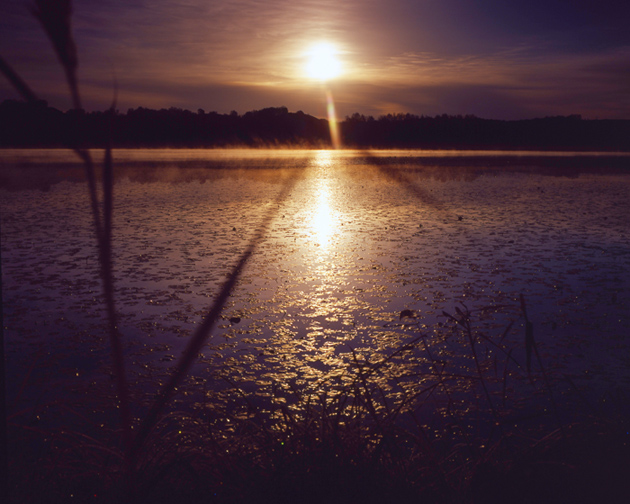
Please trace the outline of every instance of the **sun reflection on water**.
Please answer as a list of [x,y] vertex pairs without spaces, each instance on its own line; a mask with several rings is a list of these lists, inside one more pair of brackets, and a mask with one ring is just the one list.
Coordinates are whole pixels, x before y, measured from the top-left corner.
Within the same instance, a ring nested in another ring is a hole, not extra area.
[[316,210],[312,220],[312,224],[315,235],[315,238],[318,244],[325,249],[329,248],[331,237],[333,230],[333,220],[329,200],[329,196],[330,196],[328,187],[327,187],[324,182],[318,190]]
[[332,198],[328,173],[332,166],[332,156],[330,151],[318,151],[314,162],[314,166],[318,173],[314,181],[316,185],[314,189],[315,195],[311,221],[311,226],[313,238],[316,244],[322,248],[322,251],[329,251],[333,235],[336,229],[336,221],[335,212],[331,207],[330,200]]

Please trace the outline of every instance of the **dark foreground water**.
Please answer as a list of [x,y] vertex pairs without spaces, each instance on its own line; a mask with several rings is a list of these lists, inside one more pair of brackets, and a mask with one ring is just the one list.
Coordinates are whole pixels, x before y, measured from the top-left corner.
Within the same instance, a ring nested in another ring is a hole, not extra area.
[[[488,387],[492,407],[514,424],[556,406],[573,414],[579,408],[622,408],[630,386],[630,156],[561,153],[284,151],[123,150],[114,152],[116,172],[114,222],[116,294],[136,416],[140,416],[176,361],[235,263],[259,231],[266,215],[272,218],[185,386],[174,399],[176,408],[206,410],[217,406],[238,408],[234,392],[251,394],[247,404],[268,411],[271,401],[291,403],[306,393],[322,394],[356,381],[356,369],[379,369],[374,383],[393,405],[412,397],[408,406],[429,426],[436,424],[435,414],[488,419]],[[91,214],[82,168],[69,151],[6,151],[0,152],[0,199],[5,327],[11,422],[14,427],[60,425],[87,413],[108,419],[112,380]],[[532,354],[531,374],[527,372],[522,294],[534,329],[540,361]],[[469,313],[471,333],[444,313],[460,318]]]

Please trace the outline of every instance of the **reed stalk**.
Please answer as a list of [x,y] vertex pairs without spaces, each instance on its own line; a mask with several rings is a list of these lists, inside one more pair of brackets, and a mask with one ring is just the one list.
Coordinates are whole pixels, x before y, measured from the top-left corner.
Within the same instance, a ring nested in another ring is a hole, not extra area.
[[484,376],[477,353],[475,343],[475,337],[473,334],[470,322],[470,312],[464,305],[465,311],[464,313],[459,307],[455,307],[456,313],[460,316],[458,318],[443,310],[443,315],[454,321],[459,325],[463,327],[463,331],[468,341],[473,359],[475,363],[478,379],[481,384],[489,406],[492,413],[496,420],[500,417],[493,403],[489,390],[488,390]]
[[170,374],[170,378],[154,400],[149,411],[141,423],[131,449],[135,457],[141,448],[149,434],[157,422],[167,403],[172,396],[175,390],[188,373],[220,316],[222,310],[238,281],[244,268],[260,241],[264,238],[267,229],[273,218],[277,213],[281,203],[289,193],[295,181],[291,178],[284,186],[276,199],[275,203],[266,214],[256,234],[251,240],[248,246],[228,275],[227,279],[222,286],[209,309],[203,321],[193,335],[177,364]]
[[547,373],[539,353],[534,337],[534,328],[533,323],[528,319],[527,310],[525,299],[521,292],[520,297],[521,310],[525,321],[525,343],[527,363],[527,371],[529,375],[531,372],[531,361],[532,351],[535,355],[542,374],[546,390],[549,396],[553,411],[559,426],[562,434],[564,435],[564,428],[563,423],[560,418],[559,411]]
[[[106,148],[102,175],[103,209],[102,214],[99,208],[99,201],[96,178],[96,170],[90,151],[80,145],[76,138],[74,144],[69,146],[83,162],[88,183],[88,188],[98,249],[100,271],[107,314],[107,323],[115,373],[117,393],[119,404],[122,439],[126,454],[131,455],[131,425],[127,383],[121,337],[118,329],[114,293],[114,282],[111,245],[113,204],[113,166],[110,146]],[[31,12],[40,23],[52,44],[64,71],[74,109],[80,112],[82,108],[76,72],[78,65],[76,46],[72,35],[71,24],[72,4],[70,0],[36,0]],[[38,101],[37,96],[12,68],[7,62],[0,58],[0,70],[23,98],[28,102],[33,103]],[[126,467],[132,467],[134,462],[127,460]]]
[[[115,303],[112,255],[113,177],[113,165],[111,147],[107,145],[102,172],[102,212],[100,208],[95,167],[90,151],[82,147],[75,138],[75,144],[70,146],[84,164],[97,242],[101,277],[106,308],[110,343],[115,373],[117,394],[120,410],[120,419],[125,458],[125,469],[129,498],[133,495],[136,461],[140,450],[177,386],[185,377],[219,317],[222,309],[235,286],[243,269],[276,213],[279,205],[275,205],[265,218],[259,230],[229,275],[199,328],[193,336],[166,384],[155,399],[148,413],[141,423],[136,435],[132,438],[128,386],[126,378],[122,341],[118,327]],[[82,110],[81,100],[76,72],[78,65],[76,48],[71,29],[72,4],[70,0],[36,0],[31,12],[38,19],[49,38],[64,70],[72,101],[75,110]],[[38,102],[38,97],[4,59],[0,58],[0,70],[23,98],[28,102]],[[275,203],[280,203],[286,196],[292,184],[287,182]],[[111,110],[113,116],[114,110],[113,104]],[[6,422],[6,412],[3,416]]]
[[9,504],[10,500],[9,489],[8,464],[8,440],[7,421],[8,415],[7,408],[6,385],[6,372],[5,347],[3,289],[2,262],[2,240],[1,213],[0,216],[0,500]]

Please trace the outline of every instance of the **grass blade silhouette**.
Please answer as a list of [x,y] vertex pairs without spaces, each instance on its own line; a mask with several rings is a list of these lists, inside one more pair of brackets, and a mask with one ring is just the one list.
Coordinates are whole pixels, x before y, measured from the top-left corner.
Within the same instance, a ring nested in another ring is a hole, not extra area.
[[[106,150],[103,171],[103,216],[100,211],[96,180],[96,171],[92,157],[88,149],[82,148],[78,140],[74,138],[74,144],[69,146],[83,162],[87,179],[99,256],[100,274],[103,284],[103,291],[108,317],[108,330],[115,370],[117,395],[120,408],[120,419],[126,453],[130,453],[130,418],[128,392],[123,359],[121,339],[117,326],[117,320],[114,297],[111,242],[113,202],[113,166],[110,146]],[[76,72],[78,65],[76,47],[71,30],[72,1],[68,0],[36,0],[31,12],[39,21],[50,40],[64,70],[72,101],[75,110],[82,110]],[[26,101],[32,103],[39,101],[36,95],[30,88],[4,60],[0,58],[0,70],[7,78]]]
[[7,408],[6,385],[5,350],[4,331],[3,286],[2,266],[1,219],[0,217],[0,497],[3,502],[9,503],[8,455]]
[[256,234],[251,240],[246,250],[242,253],[238,262],[232,269],[227,279],[222,286],[202,323],[193,335],[179,361],[173,370],[169,379],[157,396],[149,412],[142,422],[134,441],[133,448],[134,459],[158,420],[166,405],[172,396],[176,388],[185,377],[193,364],[220,316],[222,309],[229,298],[246,264],[259,243],[264,237],[269,224],[278,211],[279,205],[286,197],[296,180],[291,178],[285,185],[276,199],[276,204],[272,206],[265,216]]
[[35,4],[30,9],[33,16],[39,21],[49,38],[65,72],[67,82],[69,86],[75,110],[81,110],[81,104],[76,73],[78,62],[77,52],[71,29],[72,5],[72,0],[35,0]]
[[0,70],[23,98],[28,102],[33,103],[39,101],[36,95],[28,85],[13,69],[0,55]]

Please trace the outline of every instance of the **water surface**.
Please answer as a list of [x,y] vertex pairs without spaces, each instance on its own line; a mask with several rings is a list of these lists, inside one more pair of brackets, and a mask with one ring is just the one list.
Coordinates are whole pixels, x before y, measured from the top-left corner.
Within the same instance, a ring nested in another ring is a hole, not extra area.
[[[137,408],[157,390],[211,304],[219,288],[268,215],[273,215],[193,372],[186,392],[177,396],[180,407],[209,400],[230,383],[257,395],[262,403],[280,388],[317,391],[352,379],[351,367],[378,362],[420,337],[413,350],[393,360],[380,385],[393,394],[421,392],[436,375],[436,362],[454,376],[476,375],[466,338],[448,315],[468,309],[486,371],[498,377],[494,393],[505,397],[505,377],[515,373],[509,387],[527,396],[523,317],[519,297],[524,295],[545,370],[552,376],[558,397],[570,396],[576,389],[592,403],[607,395],[627,394],[629,386],[630,268],[630,157],[616,154],[515,152],[167,150],[115,150],[116,171],[114,229],[116,296]],[[108,387],[110,368],[91,215],[82,166],[65,150],[8,150],[0,152],[0,182],[4,308],[12,406],[65,400],[97,409],[92,391]],[[478,401],[478,384],[453,378],[464,402]],[[500,342],[520,368],[482,337]],[[403,310],[410,310],[413,316],[401,318]],[[277,199],[288,186],[288,196]]]

